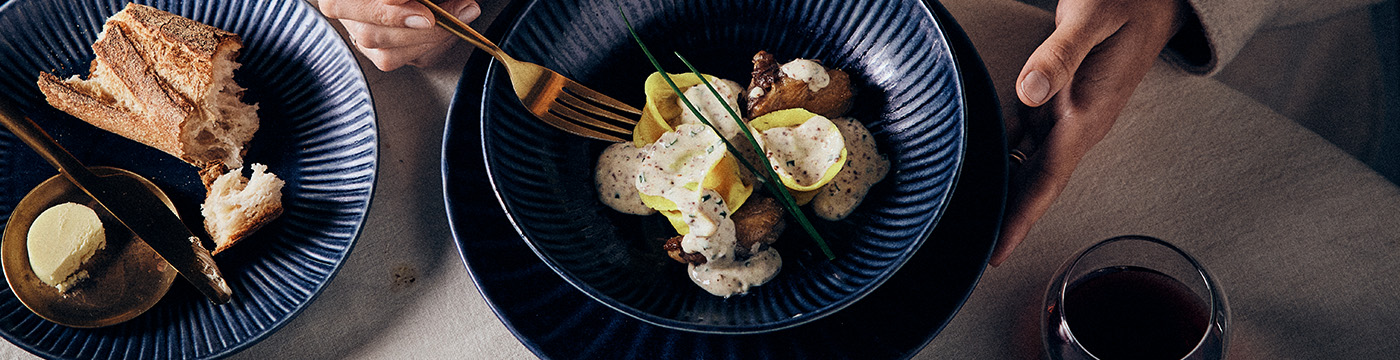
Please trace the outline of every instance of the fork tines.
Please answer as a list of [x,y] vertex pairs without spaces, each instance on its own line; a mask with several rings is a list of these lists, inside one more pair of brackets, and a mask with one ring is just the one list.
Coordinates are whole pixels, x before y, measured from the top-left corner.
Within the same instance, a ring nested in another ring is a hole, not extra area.
[[532,112],[545,121],[554,126],[579,135],[602,140],[618,142],[630,141],[632,130],[638,120],[622,114],[629,114],[634,117],[641,115],[639,110],[626,104],[606,96],[572,81],[568,80],[546,109],[532,108]]

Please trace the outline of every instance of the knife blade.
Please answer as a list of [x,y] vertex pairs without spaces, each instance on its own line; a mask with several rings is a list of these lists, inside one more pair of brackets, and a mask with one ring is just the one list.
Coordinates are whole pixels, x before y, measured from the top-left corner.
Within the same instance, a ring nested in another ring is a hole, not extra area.
[[103,176],[95,175],[27,117],[23,117],[12,103],[0,96],[0,122],[23,142],[30,146],[43,158],[58,169],[64,176],[92,197],[124,226],[149,246],[210,300],[217,304],[230,302],[232,292],[209,252],[183,223],[155,194],[148,191],[142,183],[148,181],[138,176],[132,177],[119,175]]

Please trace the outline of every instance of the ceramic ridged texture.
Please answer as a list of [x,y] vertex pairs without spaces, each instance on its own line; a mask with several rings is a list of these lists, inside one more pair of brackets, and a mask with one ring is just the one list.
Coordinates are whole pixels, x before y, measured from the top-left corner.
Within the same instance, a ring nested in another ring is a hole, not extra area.
[[[680,52],[705,72],[747,84],[752,54],[765,49],[784,61],[797,57],[815,59],[850,73],[859,93],[851,115],[864,122],[893,164],[889,176],[875,187],[855,214],[837,223],[818,221],[838,259],[828,262],[794,223],[776,246],[785,260],[777,278],[745,295],[726,299],[712,296],[690,283],[683,266],[666,258],[657,239],[671,232],[658,217],[645,218],[617,214],[597,201],[592,179],[597,155],[606,144],[569,135],[535,120],[521,107],[502,68],[492,65],[482,109],[484,150],[490,178],[510,218],[535,252],[572,284],[611,307],[659,326],[704,332],[749,333],[781,329],[816,319],[849,305],[881,284],[921,246],[945,205],[959,170],[965,145],[961,86],[952,56],[928,10],[918,1],[656,1],[624,1],[620,5],[670,72],[686,71],[671,52]],[[641,85],[652,68],[630,37],[612,2],[542,1],[527,4],[516,27],[501,41],[504,49],[518,59],[538,63],[629,103],[642,104]]]
[[[240,34],[245,44],[234,79],[247,89],[244,101],[259,104],[262,122],[245,158],[251,163],[262,163],[287,182],[283,190],[284,215],[215,259],[235,292],[231,303],[215,307],[183,280],[177,280],[166,298],[146,313],[126,323],[100,329],[73,329],[46,322],[23,307],[6,286],[0,293],[0,336],[40,356],[61,358],[211,358],[229,355],[268,336],[307,306],[342,265],[361,229],[374,185],[377,160],[377,132],[370,94],[352,52],[313,6],[301,1],[151,1],[143,3]],[[61,77],[86,74],[93,55],[90,48],[106,18],[120,10],[126,1],[13,0],[0,8],[0,94],[18,102],[27,114],[86,165],[118,166],[146,176],[168,193],[189,227],[202,234],[199,206],[205,194],[194,167],[159,151],[102,131],[47,106],[35,83],[40,71],[50,71]],[[0,209],[5,216],[29,189],[57,172],[9,134],[0,129]]]

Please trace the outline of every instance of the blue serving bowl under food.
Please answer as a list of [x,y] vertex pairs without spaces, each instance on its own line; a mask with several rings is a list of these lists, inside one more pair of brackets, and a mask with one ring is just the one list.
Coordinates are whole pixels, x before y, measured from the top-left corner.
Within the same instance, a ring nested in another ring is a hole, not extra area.
[[515,58],[549,67],[590,87],[631,104],[643,104],[642,83],[654,70],[627,31],[618,5],[669,72],[686,72],[672,52],[682,53],[703,72],[746,84],[753,54],[764,49],[784,61],[794,58],[820,59],[826,66],[846,70],[858,92],[850,115],[865,123],[892,167],[852,215],[837,223],[813,219],[837,257],[829,261],[791,218],[786,234],[775,244],[785,262],[775,279],[744,294],[727,298],[712,295],[690,282],[684,265],[667,258],[660,241],[675,234],[662,216],[623,215],[598,202],[592,176],[599,152],[609,144],[561,132],[532,117],[520,104],[502,66],[489,67],[481,107],[483,149],[489,178],[513,226],[544,262],[572,285],[611,308],[651,324],[693,332],[735,334],[768,332],[803,324],[845,308],[880,286],[928,241],[950,241],[928,237],[944,211],[962,167],[966,144],[967,105],[961,70],[946,40],[945,30],[925,2],[910,0],[836,1],[746,1],[680,2],[668,1],[582,2],[541,0],[526,6],[499,44]]

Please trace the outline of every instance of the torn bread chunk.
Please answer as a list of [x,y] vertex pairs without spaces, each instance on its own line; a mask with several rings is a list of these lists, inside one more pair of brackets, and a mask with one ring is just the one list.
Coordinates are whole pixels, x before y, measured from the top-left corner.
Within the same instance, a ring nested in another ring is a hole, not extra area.
[[210,186],[208,194],[201,208],[205,227],[216,245],[213,253],[217,254],[245,238],[280,215],[283,211],[281,200],[281,190],[285,182],[271,173],[266,172],[267,166],[260,164],[251,164],[252,173],[250,177],[243,177],[241,168],[235,169],[217,177]]
[[242,47],[239,35],[140,4],[128,4],[122,11],[108,18],[98,39],[92,46],[96,57],[91,64],[87,81],[74,76],[65,80],[46,72],[40,74],[38,85],[51,105],[95,126],[169,153],[197,167],[206,186],[227,170],[243,167],[244,148],[258,128],[257,106],[243,103],[241,97],[244,89],[233,81],[233,71],[241,65],[234,60]]

